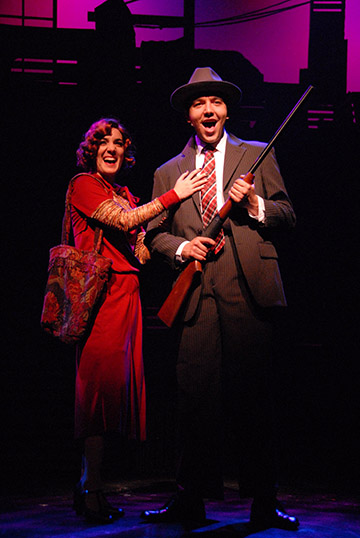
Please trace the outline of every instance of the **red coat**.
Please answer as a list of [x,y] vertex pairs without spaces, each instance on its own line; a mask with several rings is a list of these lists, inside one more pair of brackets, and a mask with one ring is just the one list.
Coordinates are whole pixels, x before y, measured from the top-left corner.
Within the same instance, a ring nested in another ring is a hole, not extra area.
[[[127,438],[136,438],[141,440],[145,439],[145,416],[146,408],[144,374],[142,355],[142,319],[138,279],[139,263],[133,252],[139,228],[130,232],[105,229],[101,253],[113,261],[112,274],[89,335],[77,352],[77,365],[75,406],[75,436],[79,438],[103,434],[108,431],[117,431]],[[97,223],[90,217],[101,203],[113,197],[114,192],[126,198],[134,208],[136,200],[126,188],[116,188],[102,179],[101,183],[88,175],[84,175],[75,180],[72,198],[72,222],[76,247],[87,250],[93,249],[94,229]]]

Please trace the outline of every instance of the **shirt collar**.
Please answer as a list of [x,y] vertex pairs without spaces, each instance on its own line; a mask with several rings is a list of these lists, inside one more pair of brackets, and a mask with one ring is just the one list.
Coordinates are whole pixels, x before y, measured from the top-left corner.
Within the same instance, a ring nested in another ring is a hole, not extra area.
[[[225,153],[225,149],[226,145],[227,137],[228,136],[226,131],[224,128],[224,132],[222,137],[216,146],[216,151],[218,151],[222,153]],[[197,135],[195,135],[196,151],[197,155],[200,155],[206,145]]]

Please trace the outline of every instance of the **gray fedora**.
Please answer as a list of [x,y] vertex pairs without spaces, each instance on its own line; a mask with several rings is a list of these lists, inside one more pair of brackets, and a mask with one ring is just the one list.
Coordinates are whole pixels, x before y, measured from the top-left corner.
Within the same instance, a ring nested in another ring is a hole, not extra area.
[[172,94],[170,98],[170,102],[173,108],[179,111],[187,111],[192,101],[193,100],[203,95],[215,95],[223,98],[227,105],[232,105],[240,101],[242,96],[242,91],[235,84],[222,80],[220,76],[210,67],[197,67],[194,71],[188,83],[177,88]]

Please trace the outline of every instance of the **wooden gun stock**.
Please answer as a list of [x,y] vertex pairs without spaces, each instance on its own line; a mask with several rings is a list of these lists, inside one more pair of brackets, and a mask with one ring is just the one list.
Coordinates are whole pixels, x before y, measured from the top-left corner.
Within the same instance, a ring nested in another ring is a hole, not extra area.
[[169,327],[172,326],[178,314],[181,307],[185,301],[193,283],[196,275],[202,273],[202,266],[199,260],[194,260],[187,265],[185,269],[181,272],[170,293],[158,313],[158,317]]
[[[199,261],[195,260],[187,265],[178,278],[171,291],[158,313],[158,317],[169,327],[172,326],[190,290],[196,275],[202,272],[202,266]],[[298,110],[313,88],[313,86],[309,86],[305,92],[283,122],[269,142],[249,170],[243,180],[252,185],[254,178],[254,173],[258,167],[271,150],[276,140],[297,110]],[[229,215],[233,205],[232,201],[229,196],[226,201],[204,232],[202,237],[216,238],[221,228],[223,223]]]

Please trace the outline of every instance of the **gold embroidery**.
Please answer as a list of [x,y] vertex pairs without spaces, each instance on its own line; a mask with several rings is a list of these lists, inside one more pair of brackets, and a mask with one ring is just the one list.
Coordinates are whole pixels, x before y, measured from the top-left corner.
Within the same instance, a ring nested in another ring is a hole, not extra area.
[[144,243],[145,232],[143,231],[137,235],[137,238],[134,251],[135,256],[137,257],[141,264],[145,264],[150,258],[150,253]]
[[152,219],[164,211],[164,207],[158,198],[148,203],[138,207],[132,208],[126,199],[114,193],[113,200],[106,200],[100,204],[92,214],[91,217],[111,227],[126,231],[134,229],[138,226]]

